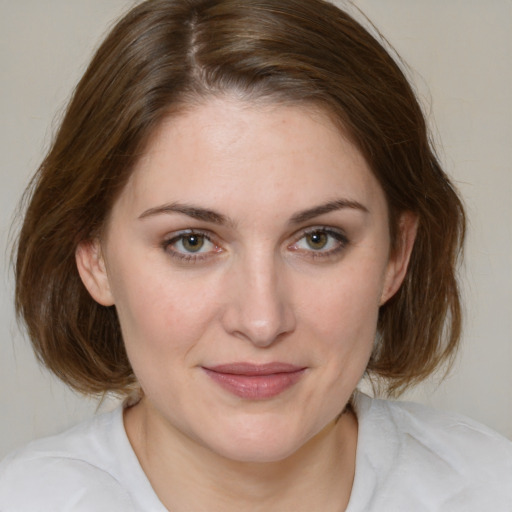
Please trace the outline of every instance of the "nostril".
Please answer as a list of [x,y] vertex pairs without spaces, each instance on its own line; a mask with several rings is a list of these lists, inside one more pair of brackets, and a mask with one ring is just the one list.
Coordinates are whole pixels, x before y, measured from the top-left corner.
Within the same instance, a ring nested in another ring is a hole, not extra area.
[[259,251],[249,251],[244,257],[239,260],[235,270],[230,273],[230,295],[223,314],[224,330],[240,339],[244,339],[257,346],[264,347],[272,345],[286,333],[295,329],[295,317],[291,306],[290,287],[285,284],[285,276],[277,273],[275,254],[270,250],[263,253]]
[[224,322],[224,328],[231,334],[241,339],[245,339],[256,346],[262,347],[266,347],[275,343],[288,333],[292,332],[295,328],[295,318],[292,311],[287,309],[284,305],[280,305],[271,312],[267,310],[264,316],[261,311],[259,316],[255,316],[255,310],[244,310],[240,308],[234,308],[225,315]]

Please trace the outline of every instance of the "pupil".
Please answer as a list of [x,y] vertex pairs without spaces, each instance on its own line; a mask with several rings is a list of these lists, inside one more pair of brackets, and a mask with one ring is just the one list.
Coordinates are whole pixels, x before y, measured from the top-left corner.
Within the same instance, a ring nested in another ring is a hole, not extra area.
[[198,235],[189,235],[183,239],[183,245],[185,249],[192,252],[196,252],[201,249],[204,243],[204,240],[202,236]]
[[318,233],[313,233],[309,235],[308,240],[308,244],[311,248],[316,249],[321,249],[326,246],[327,242],[327,236],[326,234],[321,232],[316,232]]

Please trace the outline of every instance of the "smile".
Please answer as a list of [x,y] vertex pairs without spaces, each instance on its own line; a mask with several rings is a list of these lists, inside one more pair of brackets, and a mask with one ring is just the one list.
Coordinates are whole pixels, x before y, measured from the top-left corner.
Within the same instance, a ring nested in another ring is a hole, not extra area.
[[272,363],[261,365],[256,365],[249,363],[234,363],[210,367],[203,367],[204,372],[225,390],[241,398],[249,400],[262,400],[272,398],[282,393],[298,382],[304,374],[306,368],[284,363]]

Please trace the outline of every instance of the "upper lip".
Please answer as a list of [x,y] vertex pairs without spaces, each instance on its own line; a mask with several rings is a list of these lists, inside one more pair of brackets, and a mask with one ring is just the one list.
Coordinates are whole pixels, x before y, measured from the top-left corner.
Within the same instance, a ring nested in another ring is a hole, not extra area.
[[204,367],[206,369],[214,372],[226,374],[250,376],[261,376],[282,373],[291,373],[300,371],[305,369],[305,367],[281,362],[273,362],[262,364],[257,364],[245,362],[237,362],[233,363],[230,363]]

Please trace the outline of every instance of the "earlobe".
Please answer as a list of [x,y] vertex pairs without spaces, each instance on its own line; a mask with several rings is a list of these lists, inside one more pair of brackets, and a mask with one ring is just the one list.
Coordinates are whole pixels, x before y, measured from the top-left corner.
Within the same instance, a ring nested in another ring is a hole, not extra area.
[[416,236],[418,224],[418,218],[413,212],[405,212],[400,215],[398,224],[398,228],[396,248],[391,255],[388,263],[380,304],[381,306],[390,299],[399,289],[405,277]]
[[75,254],[76,263],[79,274],[84,285],[94,300],[100,304],[106,306],[110,306],[114,304],[114,300],[111,292],[109,280],[101,248],[100,241],[97,239],[80,242],[76,249]]

